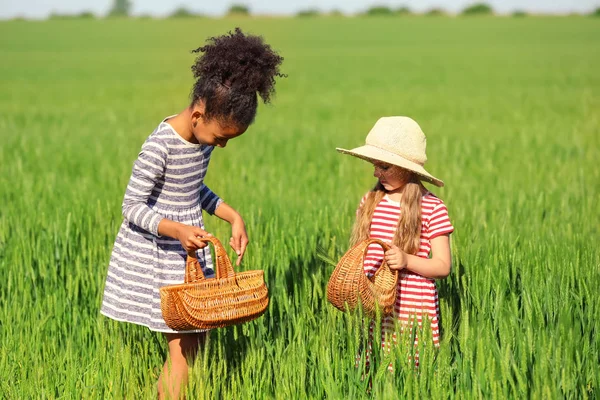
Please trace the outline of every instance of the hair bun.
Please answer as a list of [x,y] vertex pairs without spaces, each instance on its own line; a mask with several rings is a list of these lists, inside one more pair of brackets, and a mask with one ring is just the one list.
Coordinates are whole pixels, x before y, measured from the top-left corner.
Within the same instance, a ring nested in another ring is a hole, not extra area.
[[239,27],[233,31],[221,36],[208,38],[206,45],[193,50],[194,53],[200,53],[191,69],[195,78],[214,81],[227,88],[244,93],[258,93],[265,103],[269,102],[271,96],[274,92],[275,77],[285,77],[279,71],[279,67],[283,60],[269,45],[265,43],[261,36],[245,35]]

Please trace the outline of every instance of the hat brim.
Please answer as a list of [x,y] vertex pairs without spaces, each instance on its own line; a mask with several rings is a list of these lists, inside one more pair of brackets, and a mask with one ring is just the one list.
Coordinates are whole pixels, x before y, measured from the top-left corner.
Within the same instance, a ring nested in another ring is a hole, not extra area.
[[368,145],[365,145],[351,150],[336,148],[338,152],[354,156],[370,162],[379,161],[398,166],[416,173],[424,180],[429,182],[439,187],[444,187],[444,182],[428,173],[421,165],[406,159],[398,155],[376,147]]

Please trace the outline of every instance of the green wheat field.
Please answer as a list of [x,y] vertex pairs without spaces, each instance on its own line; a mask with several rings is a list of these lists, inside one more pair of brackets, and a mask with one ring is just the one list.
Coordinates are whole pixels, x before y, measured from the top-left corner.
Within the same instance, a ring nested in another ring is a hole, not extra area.
[[[600,221],[600,19],[587,17],[470,17],[324,18],[45,21],[0,22],[0,377],[1,399],[155,399],[155,384],[167,350],[163,337],[143,327],[117,323],[98,314],[111,248],[121,220],[121,203],[133,162],[144,140],[163,118],[186,107],[192,83],[190,49],[237,26],[264,37],[285,59],[273,104],[260,107],[256,123],[242,136],[214,152],[206,183],[245,217],[251,242],[241,270],[264,269],[272,303],[262,318],[239,326],[211,331],[208,347],[190,370],[189,399],[532,398],[600,398]],[[447,203],[456,232],[452,235],[453,269],[449,278],[438,282],[443,329],[440,351],[422,345],[418,370],[405,357],[411,346],[399,347],[391,356],[397,368],[389,374],[382,353],[371,370],[353,366],[357,351],[363,344],[361,319],[338,312],[326,302],[325,289],[334,262],[345,252],[357,203],[375,181],[368,163],[336,153],[335,147],[358,147],[379,116],[408,115],[418,121],[428,137],[428,169],[447,183],[443,189],[430,188]],[[227,242],[229,225],[213,217],[206,217],[207,230]]]

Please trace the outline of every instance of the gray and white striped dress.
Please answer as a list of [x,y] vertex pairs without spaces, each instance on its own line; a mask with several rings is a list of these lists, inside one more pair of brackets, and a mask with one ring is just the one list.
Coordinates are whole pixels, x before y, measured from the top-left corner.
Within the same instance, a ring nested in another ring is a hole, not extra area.
[[[146,140],[134,164],[131,177],[125,194],[122,208],[124,219],[116,239],[109,264],[101,310],[102,314],[113,319],[143,325],[154,331],[173,332],[165,323],[161,314],[159,288],[166,285],[184,283],[186,252],[178,240],[158,235],[158,226],[161,219],[166,218],[178,222],[203,228],[202,209],[213,214],[222,200],[203,183],[214,147],[190,143],[182,138],[165,119]],[[198,251],[198,256],[202,263],[207,277],[214,276],[210,251],[207,247]]]

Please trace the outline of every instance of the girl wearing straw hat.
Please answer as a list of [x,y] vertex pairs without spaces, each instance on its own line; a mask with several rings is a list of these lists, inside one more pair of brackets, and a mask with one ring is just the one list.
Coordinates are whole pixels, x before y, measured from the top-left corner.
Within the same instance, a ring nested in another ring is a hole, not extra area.
[[[409,117],[396,116],[380,118],[368,134],[365,145],[351,150],[336,149],[341,152],[369,161],[374,165],[374,175],[378,180],[374,188],[364,195],[359,207],[351,238],[352,246],[370,237],[383,240],[391,245],[391,249],[384,253],[380,246],[373,244],[368,247],[364,261],[364,273],[371,277],[385,260],[390,267],[399,271],[397,296],[393,315],[385,317],[381,325],[382,347],[388,351],[398,340],[394,325],[398,324],[400,333],[409,331],[415,320],[420,328],[424,320],[429,322],[434,346],[439,348],[439,303],[435,280],[447,277],[451,269],[451,255],[449,237],[453,230],[446,207],[441,200],[424,187],[422,180],[440,187],[445,184],[425,170],[426,154],[426,138],[419,125]],[[369,332],[371,343],[375,325],[372,321]],[[366,353],[366,365],[370,362],[370,352]],[[416,345],[419,337],[415,337]]]

